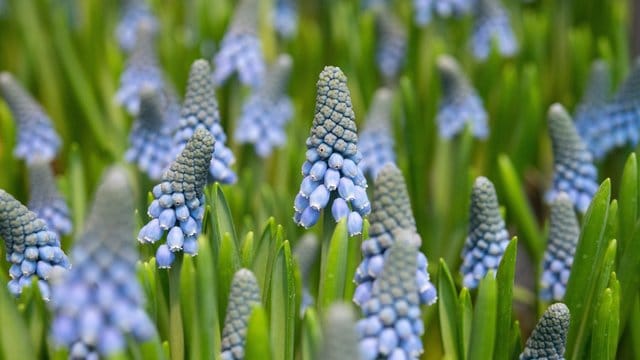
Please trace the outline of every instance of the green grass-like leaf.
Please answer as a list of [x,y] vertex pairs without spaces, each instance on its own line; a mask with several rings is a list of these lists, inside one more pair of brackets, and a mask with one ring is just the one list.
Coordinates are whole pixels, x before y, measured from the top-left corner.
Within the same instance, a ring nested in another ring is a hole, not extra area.
[[458,312],[460,308],[460,305],[454,282],[450,272],[444,260],[440,258],[440,266],[438,276],[438,308],[440,325],[440,329],[444,350],[444,355],[450,359],[463,359],[465,355],[462,348],[461,324],[459,320]]
[[467,359],[471,360],[492,359],[495,350],[494,345],[496,338],[497,304],[498,288],[496,279],[493,271],[490,271],[480,283],[478,290],[478,295],[473,314],[473,322],[471,326],[471,335]]
[[347,273],[347,258],[349,251],[349,237],[347,232],[346,219],[343,219],[337,223],[332,237],[331,238],[326,256],[323,260],[320,277],[320,284],[318,300],[319,312],[327,308],[331,303],[342,300],[344,296],[345,286],[347,279],[352,275]]
[[271,358],[270,338],[269,333],[269,326],[265,309],[259,305],[255,305],[249,318],[248,323],[245,348],[245,360],[270,360]]
[[294,357],[295,329],[295,322],[298,312],[296,305],[295,271],[295,267],[289,243],[288,241],[284,241],[278,253],[274,263],[271,277],[269,302],[270,324],[270,331],[274,359],[292,360]]
[[513,238],[506,249],[502,258],[496,275],[497,287],[497,308],[495,348],[493,355],[495,359],[508,359],[512,351],[511,346],[505,346],[505,339],[512,339],[512,308],[513,290],[515,275],[515,269],[517,249],[517,238]]

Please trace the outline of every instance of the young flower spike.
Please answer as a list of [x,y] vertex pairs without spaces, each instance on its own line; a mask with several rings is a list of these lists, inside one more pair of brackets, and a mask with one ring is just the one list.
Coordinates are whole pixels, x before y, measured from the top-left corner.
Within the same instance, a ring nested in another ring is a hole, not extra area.
[[407,34],[402,22],[398,19],[390,11],[378,11],[376,18],[376,29],[377,39],[376,58],[378,67],[380,72],[387,81],[391,81],[396,78],[405,62],[407,47]]
[[[421,242],[420,236],[416,232],[416,227],[405,182],[400,170],[391,163],[387,163],[382,169],[375,182],[373,205],[373,210],[370,218],[369,239],[363,242],[361,248],[364,257],[355,274],[354,281],[357,285],[353,300],[356,304],[363,306],[370,299],[384,265],[388,250],[396,240],[394,234],[399,230],[404,229],[416,233],[412,238],[418,248]],[[416,250],[416,264],[414,281],[417,285],[420,303],[431,305],[437,300],[436,288],[431,284],[427,270],[427,259],[422,252]]]
[[308,278],[313,266],[317,259],[320,246],[318,239],[313,233],[308,233],[300,238],[294,249],[294,256],[300,272],[300,277],[303,284],[302,302],[300,311],[302,315],[307,308],[313,305],[314,301],[309,291],[308,284]]
[[386,88],[381,88],[376,91],[370,108],[368,112],[364,128],[359,136],[359,148],[362,154],[362,159],[358,165],[361,170],[373,179],[377,178],[378,174],[385,164],[389,162],[395,163],[396,157],[394,149],[393,131],[391,127],[392,91]]
[[60,247],[60,243],[56,233],[49,231],[45,222],[5,191],[0,189],[0,235],[5,243],[5,252],[7,261],[11,264],[9,271],[11,279],[8,284],[9,291],[15,296],[19,296],[25,286],[29,286],[34,277],[38,279],[39,288],[44,299],[49,300],[50,290],[48,282],[54,269],[67,269],[71,266],[65,254]]
[[455,59],[446,55],[438,57],[437,65],[440,76],[442,89],[442,98],[440,101],[438,113],[436,119],[438,125],[440,136],[445,139],[449,139],[464,130],[465,125],[469,125],[473,134],[476,138],[485,139],[488,135],[487,114],[484,108],[482,101],[461,70]]
[[292,67],[292,58],[288,55],[280,55],[274,64],[269,68],[264,80],[243,106],[243,111],[234,135],[236,141],[240,143],[252,143],[257,154],[261,157],[268,157],[274,148],[281,146],[286,142],[285,126],[293,116],[293,106],[291,100],[286,94],[286,87]]
[[565,193],[559,193],[551,206],[550,224],[547,248],[544,254],[543,272],[540,283],[541,292],[540,296],[543,300],[550,301],[561,301],[564,296],[573,261],[575,251],[580,233],[580,229],[574,211],[572,202]]
[[358,166],[362,157],[357,147],[357,131],[346,77],[338,67],[327,66],[321,73],[317,85],[316,112],[310,134],[306,141],[307,148],[306,159],[302,167],[303,180],[294,202],[294,220],[298,225],[308,228],[314,225],[318,220],[322,209],[331,205],[333,218],[338,221],[346,216],[349,235],[361,234],[363,222],[362,217],[368,214],[371,208],[366,192],[367,181]]
[[494,41],[498,51],[502,56],[513,56],[518,50],[518,44],[510,24],[509,16],[507,12],[500,3],[500,0],[477,0],[475,8],[473,34],[472,32],[471,46],[473,55],[478,59],[482,60],[487,59],[491,51]]
[[414,14],[415,22],[420,26],[424,26],[430,23],[434,13],[440,17],[445,18],[454,17],[458,17],[468,13],[473,9],[473,3],[478,0],[413,0]]
[[477,177],[474,183],[471,196],[469,234],[465,243],[462,255],[463,263],[460,270],[463,276],[463,285],[468,288],[476,288],[483,277],[491,270],[496,270],[500,262],[504,252],[509,242],[509,236],[500,212],[495,189],[492,183],[486,177]]
[[570,312],[566,305],[562,303],[554,303],[545,312],[533,331],[526,343],[525,348],[519,359],[524,360],[542,359],[557,360],[564,359],[566,339],[570,321]]
[[360,355],[358,351],[358,337],[356,331],[356,324],[353,312],[350,306],[344,303],[334,303],[328,309],[325,316],[323,329],[324,331],[324,342],[323,346],[319,348],[317,358],[326,360],[361,359]]
[[153,218],[139,231],[138,240],[143,242],[153,243],[161,239],[165,231],[168,232],[166,243],[159,246],[156,253],[156,261],[159,268],[170,268],[175,258],[175,253],[180,251],[193,256],[197,254],[197,237],[201,230],[204,208],[204,187],[207,182],[207,174],[214,146],[214,140],[210,133],[204,128],[198,128],[183,150],[174,161],[163,175],[161,183],[155,186],[152,191],[154,198],[148,209],[148,215]]
[[372,297],[362,305],[364,318],[357,323],[357,330],[360,340],[359,348],[363,360],[372,360],[381,358],[390,359],[416,359],[424,350],[420,339],[424,331],[420,310],[420,299],[415,276],[417,244],[421,240],[412,238],[418,235],[409,230],[400,230],[396,235],[397,240],[392,245],[381,273],[372,290]]
[[548,113],[548,122],[549,132],[552,142],[554,161],[554,171],[552,187],[545,195],[545,199],[549,204],[555,199],[559,192],[566,192],[577,210],[583,213],[587,210],[593,196],[598,188],[597,177],[597,170],[593,164],[593,158],[580,138],[569,115],[562,105],[556,103],[551,106]]
[[236,174],[229,168],[235,161],[235,157],[229,148],[225,145],[227,138],[220,122],[220,117],[213,84],[211,78],[211,68],[206,60],[201,59],[194,61],[191,67],[184,102],[181,110],[179,124],[174,136],[174,153],[179,153],[195,132],[201,128],[210,132],[216,141],[209,169],[209,180],[232,185],[237,179]]
[[116,28],[116,36],[121,49],[127,52],[132,51],[136,45],[137,41],[137,30],[140,23],[145,22],[150,25],[150,31],[154,34],[158,33],[159,25],[157,20],[144,0],[125,0],[122,16]]
[[257,0],[240,0],[237,6],[230,25],[222,41],[219,52],[215,56],[214,60],[215,64],[215,69],[213,76],[215,84],[219,85],[224,83],[228,77],[237,71],[241,83],[256,88],[261,83],[266,67],[263,57],[261,41],[257,33],[258,19],[258,9],[259,5]]
[[272,10],[272,19],[273,25],[278,35],[284,38],[290,38],[294,36],[297,30],[298,24],[298,19],[297,6],[294,0],[275,0],[273,9]]
[[245,269],[241,269],[235,273],[232,283],[222,336],[222,347],[221,360],[239,360],[244,359],[245,353],[244,349],[249,318],[254,307],[261,304],[260,292],[255,275],[249,270]]
[[73,230],[68,207],[64,199],[60,194],[57,189],[53,173],[49,164],[45,162],[35,162],[28,166],[30,186],[30,198],[28,207],[37,214],[37,216],[45,221],[49,229],[59,235],[68,235]]
[[574,116],[576,129],[588,148],[596,158],[602,157],[607,149],[602,149],[598,140],[604,137],[599,127],[602,117],[603,111],[602,111],[609,99],[611,80],[610,70],[606,61],[602,60],[596,60],[592,64],[586,88],[579,105],[578,105]]
[[125,350],[128,336],[140,342],[148,340],[157,335],[155,328],[144,309],[142,291],[136,279],[137,252],[131,235],[134,229],[134,220],[132,215],[134,210],[133,193],[124,168],[114,167],[108,171],[96,193],[94,203],[85,227],[85,231],[75,243],[72,254],[74,266],[70,271],[60,277],[54,276],[52,294],[52,307],[54,314],[51,333],[55,343],[68,348],[70,359],[106,357],[110,354]]
[[18,137],[14,151],[14,155],[18,158],[25,160],[29,164],[38,161],[49,162],[54,159],[61,145],[61,141],[52,124],[50,118],[46,115],[41,107],[20,85],[13,77],[12,75],[6,72],[0,72],[0,91],[10,109],[17,124],[17,135]]

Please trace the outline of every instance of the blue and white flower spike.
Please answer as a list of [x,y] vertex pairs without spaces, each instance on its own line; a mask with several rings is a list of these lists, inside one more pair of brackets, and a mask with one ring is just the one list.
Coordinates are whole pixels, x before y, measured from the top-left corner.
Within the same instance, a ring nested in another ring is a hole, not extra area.
[[525,348],[519,359],[522,360],[547,359],[564,359],[567,333],[570,325],[570,313],[568,307],[562,303],[554,303],[545,312],[533,331],[526,343]]
[[125,0],[125,4],[123,7],[123,12],[120,20],[116,28],[116,35],[120,48],[126,52],[131,52],[136,45],[137,39],[137,30],[140,23],[145,22],[149,23],[151,27],[150,30],[155,35],[159,29],[159,23],[144,0]]
[[449,139],[463,131],[466,125],[470,126],[471,131],[476,138],[485,139],[489,133],[487,122],[488,117],[483,104],[482,100],[463,73],[457,61],[451,56],[443,55],[438,58],[437,65],[441,81],[442,91],[442,97],[439,104],[439,109],[436,119],[438,126],[440,136],[445,139]]
[[[361,248],[364,258],[356,270],[354,281],[357,285],[353,299],[356,304],[362,306],[372,297],[372,290],[377,282],[384,265],[388,250],[396,240],[394,234],[401,229],[413,231],[417,231],[405,182],[401,172],[395,165],[388,163],[382,169],[375,182],[372,214],[370,216],[369,238],[362,243]],[[427,259],[422,252],[416,250],[416,258],[415,279],[421,304],[432,305],[437,299],[436,289],[430,281],[427,269]],[[418,234],[411,238],[417,241],[416,247],[420,246],[421,240]]]
[[38,279],[38,286],[44,299],[48,300],[50,296],[49,279],[55,269],[69,269],[71,266],[65,254],[61,249],[59,239],[55,232],[48,230],[46,222],[40,218],[5,191],[0,189],[0,236],[4,240],[6,259],[11,265],[9,271],[11,279],[8,284],[9,292],[15,296],[19,296],[23,288],[30,285],[33,278]]
[[272,10],[272,22],[275,29],[279,36],[283,38],[290,38],[294,36],[298,27],[298,16],[296,0],[274,0],[274,6]]
[[608,149],[601,148],[600,139],[604,137],[600,128],[603,119],[605,119],[603,110],[610,98],[611,78],[610,68],[607,62],[601,59],[593,62],[591,68],[584,93],[581,100],[576,109],[574,117],[576,129],[595,158],[601,158]]
[[388,83],[396,79],[402,68],[405,62],[407,49],[407,34],[403,23],[391,12],[386,9],[380,9],[377,14],[376,19],[376,38],[377,42],[376,49],[376,58],[379,71]]
[[540,282],[540,299],[547,301],[561,301],[564,297],[567,284],[573,262],[574,256],[580,233],[580,228],[574,210],[572,202],[565,193],[559,193],[551,205],[551,209],[548,242],[543,259],[543,273]]
[[518,50],[518,43],[513,31],[510,21],[508,13],[500,3],[500,0],[477,0],[474,15],[474,23],[471,44],[472,53],[474,57],[480,60],[484,60],[488,58],[494,43],[499,53],[503,56],[509,57],[515,55]]
[[317,358],[325,360],[335,360],[352,359],[356,360],[361,358],[358,351],[358,336],[356,332],[356,323],[353,311],[350,305],[343,303],[334,303],[327,309],[323,323],[323,344],[318,350]]
[[477,177],[473,185],[471,197],[470,212],[469,234],[465,243],[462,255],[463,262],[460,271],[463,277],[463,286],[472,289],[477,287],[481,279],[491,270],[496,270],[507,247],[510,239],[500,212],[496,193],[493,185],[485,176]]
[[413,0],[414,16],[415,22],[420,26],[427,26],[431,21],[434,14],[442,18],[457,17],[470,13],[473,8],[474,0]]
[[395,234],[396,240],[390,248],[383,268],[378,279],[372,289],[372,296],[362,306],[364,318],[359,321],[356,327],[360,340],[359,346],[362,359],[367,360],[384,359],[417,359],[423,351],[421,337],[424,331],[420,308],[420,298],[415,277],[417,246],[420,240],[415,238],[417,234],[409,230],[401,230]]
[[290,97],[285,93],[292,66],[292,58],[285,54],[279,56],[275,63],[268,70],[264,80],[243,106],[242,114],[235,131],[234,138],[239,143],[252,143],[257,154],[264,158],[269,156],[275,147],[279,147],[285,144],[286,140],[285,126],[293,116],[293,107]]
[[363,216],[368,215],[371,209],[366,190],[367,184],[366,179],[358,165],[362,157],[357,147],[358,135],[346,77],[339,68],[327,65],[321,73],[318,81],[315,114],[310,134],[306,141],[307,148],[306,159],[302,167],[303,179],[298,193],[294,201],[294,220],[298,225],[308,228],[316,224],[320,215],[320,211],[326,207],[331,206],[332,215],[336,222],[346,217],[348,232],[352,236],[362,232]]
[[204,128],[198,128],[183,150],[162,177],[161,183],[155,186],[152,191],[154,199],[148,209],[148,214],[152,219],[139,231],[138,238],[139,242],[154,243],[163,237],[164,232],[168,232],[166,239],[166,243],[159,246],[156,252],[156,262],[159,268],[170,268],[175,259],[176,253],[182,251],[186,254],[196,256],[198,247],[197,238],[201,231],[202,223],[205,207],[204,187],[207,182],[208,170],[214,146],[214,140],[210,133]]
[[75,244],[72,253],[74,267],[67,273],[54,276],[51,302],[54,315],[51,332],[54,342],[69,349],[69,357],[73,359],[105,357],[126,349],[128,336],[139,342],[146,341],[156,336],[155,326],[144,310],[144,299],[142,290],[136,279],[137,252],[131,235],[134,230],[134,220],[132,215],[134,210],[133,193],[124,168],[114,167],[109,169],[96,193],[94,203],[84,231]]
[[245,353],[245,344],[249,318],[254,307],[261,305],[260,290],[254,275],[250,270],[244,269],[240,269],[235,274],[232,283],[222,335],[221,346],[222,350],[221,357],[222,360],[240,360],[244,359]]
[[223,84],[234,72],[237,72],[240,82],[253,88],[257,88],[262,81],[266,68],[262,50],[262,44],[257,31],[258,23],[258,12],[259,4],[257,0],[240,0],[237,6],[229,27],[225,35],[222,40],[219,51],[214,57],[215,69],[213,75],[214,83],[219,86]]
[[582,213],[586,211],[598,187],[597,178],[597,170],[593,163],[593,157],[579,136],[569,115],[561,104],[556,103],[551,106],[548,113],[548,126],[552,144],[554,163],[554,174],[551,188],[545,195],[546,203],[552,203],[560,192],[566,192],[577,210]]
[[29,95],[13,77],[12,75],[3,71],[0,75],[0,91],[8,106],[17,124],[17,138],[16,146],[13,152],[14,156],[24,160],[29,164],[39,161],[49,162],[55,158],[61,145],[61,140],[56,132],[50,119],[45,113],[41,106]]
[[72,224],[68,207],[65,200],[58,191],[52,170],[49,163],[45,162],[35,162],[27,166],[29,175],[30,191],[30,199],[28,204],[28,208],[35,212],[38,216],[46,222],[49,229],[55,232],[58,236],[71,234],[72,228]]
[[393,130],[391,126],[391,115],[393,95],[392,91],[386,88],[380,88],[376,92],[366,118],[366,122],[362,131],[359,135],[359,148],[362,154],[362,159],[358,165],[360,169],[372,179],[376,179],[378,174],[387,162],[395,163],[396,159],[394,148]]

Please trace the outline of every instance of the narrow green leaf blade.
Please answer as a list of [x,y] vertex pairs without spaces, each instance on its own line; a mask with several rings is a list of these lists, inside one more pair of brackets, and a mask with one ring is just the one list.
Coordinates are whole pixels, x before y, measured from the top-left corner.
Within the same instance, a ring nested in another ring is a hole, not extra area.
[[514,237],[510,242],[505,251],[498,269],[496,277],[498,294],[497,303],[497,309],[496,332],[494,359],[508,359],[512,349],[505,345],[505,339],[512,338],[511,332],[512,326],[512,314],[513,288],[515,277],[515,270],[517,247],[517,238]]
[[471,328],[471,336],[468,355],[467,359],[474,360],[492,359],[494,351],[494,344],[496,336],[497,300],[497,283],[494,274],[491,270],[480,283],[478,293],[476,304],[473,315],[473,322]]
[[343,219],[337,223],[327,251],[326,259],[323,259],[320,282],[318,303],[320,312],[334,302],[339,301],[343,298],[347,276],[347,268],[349,248],[349,239],[346,224],[346,219]]
[[271,360],[271,354],[269,328],[266,311],[261,305],[256,305],[253,309],[248,321],[245,349],[245,360]]
[[438,278],[438,305],[441,335],[444,349],[444,355],[449,358],[453,359],[457,359],[461,358],[462,350],[460,346],[461,342],[461,330],[459,327],[458,313],[460,306],[454,282],[450,272],[444,260],[441,257]]

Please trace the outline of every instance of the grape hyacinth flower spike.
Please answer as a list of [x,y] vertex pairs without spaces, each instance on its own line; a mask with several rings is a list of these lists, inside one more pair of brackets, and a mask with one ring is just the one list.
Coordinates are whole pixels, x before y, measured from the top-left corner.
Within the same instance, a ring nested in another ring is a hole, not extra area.
[[446,55],[444,55],[438,58],[437,65],[440,76],[442,89],[442,98],[440,101],[438,113],[436,119],[438,125],[440,136],[445,139],[449,139],[464,130],[465,124],[469,126],[473,134],[476,138],[483,139],[487,137],[489,132],[487,121],[487,114],[483,105],[482,100],[464,75],[455,59]]
[[[361,248],[364,258],[357,269],[354,280],[357,285],[353,299],[356,304],[362,306],[370,299],[386,260],[388,250],[396,240],[395,233],[402,229],[416,233],[412,238],[416,243],[416,248],[419,248],[421,241],[420,237],[416,232],[416,226],[412,211],[409,197],[404,179],[401,172],[395,165],[388,163],[382,169],[376,179],[374,188],[373,209],[370,218],[369,238],[362,243]],[[437,297],[436,290],[430,280],[427,270],[427,259],[422,252],[416,250],[416,258],[415,277],[414,281],[417,285],[420,303],[430,305],[436,301]]]
[[308,307],[313,306],[314,301],[308,287],[308,279],[313,266],[317,259],[320,247],[318,239],[313,233],[307,233],[299,240],[294,249],[294,256],[300,272],[300,278],[303,284],[301,308],[300,312],[302,316]]
[[609,67],[606,61],[602,60],[597,60],[592,63],[586,88],[582,97],[580,104],[578,105],[574,116],[576,129],[588,148],[595,158],[602,157],[607,150],[601,146],[600,139],[605,137],[600,128],[601,120],[603,117],[603,110],[609,99],[611,83],[611,76]]
[[278,35],[284,38],[290,38],[294,36],[298,27],[298,19],[297,6],[294,0],[275,0],[273,9],[272,10],[272,19],[273,25]]
[[221,360],[239,360],[244,359],[245,352],[244,350],[249,318],[254,307],[261,305],[260,292],[256,278],[250,270],[244,269],[240,269],[235,274],[232,282],[224,325],[222,333],[222,347]]
[[481,279],[491,270],[496,270],[507,247],[510,239],[500,212],[497,196],[493,184],[485,177],[477,177],[473,185],[471,199],[469,233],[465,243],[462,255],[463,263],[460,271],[463,277],[463,286],[472,289],[477,287]]
[[61,141],[53,126],[51,121],[42,108],[8,72],[0,72],[0,91],[8,106],[17,124],[17,138],[16,146],[13,153],[16,157],[24,160],[29,164],[39,161],[49,162],[55,158],[61,145]]
[[394,80],[398,75],[405,61],[407,49],[407,34],[403,24],[395,15],[387,10],[383,13],[381,9],[376,16],[376,29],[377,39],[376,58],[379,71],[388,82]]
[[396,159],[394,148],[393,132],[391,127],[392,91],[386,88],[381,88],[376,91],[370,108],[367,114],[365,126],[359,136],[359,148],[362,154],[362,159],[358,165],[362,171],[374,180],[387,162],[395,163]]
[[325,316],[323,329],[324,335],[323,346],[318,349],[317,358],[327,360],[360,359],[358,344],[358,337],[356,331],[356,324],[353,312],[350,306],[344,303],[334,303],[328,309]]
[[30,285],[33,278],[38,279],[38,286],[44,299],[48,301],[50,294],[49,279],[55,269],[69,269],[71,266],[65,254],[60,247],[60,242],[55,232],[48,230],[46,222],[40,218],[5,191],[0,189],[0,236],[4,240],[6,259],[11,265],[9,271],[11,279],[8,284],[9,292],[15,296],[19,296],[23,288]]
[[554,171],[552,187],[545,195],[545,199],[549,204],[558,196],[559,192],[566,192],[577,210],[582,213],[586,211],[598,187],[597,178],[597,170],[594,165],[592,156],[579,136],[569,115],[562,105],[556,103],[551,106],[548,113],[548,126],[552,144],[554,163]]
[[471,42],[472,53],[474,57],[480,60],[487,59],[495,42],[498,52],[504,56],[513,56],[518,50],[518,43],[512,29],[508,13],[500,3],[500,0],[477,0],[475,8],[473,32]]
[[144,0],[125,0],[125,4],[123,8],[123,12],[120,20],[116,28],[116,35],[120,48],[127,52],[132,51],[136,45],[138,38],[137,33],[140,23],[145,22],[149,24],[151,33],[155,35],[158,31],[159,25],[157,20]]
[[442,18],[457,17],[467,14],[472,10],[475,0],[413,0],[414,16],[415,22],[420,26],[425,26],[430,23],[434,14]]
[[526,343],[525,348],[519,359],[522,360],[545,359],[562,360],[564,356],[567,334],[570,322],[570,313],[568,307],[562,303],[554,303],[545,312],[533,331]]
[[131,235],[134,230],[133,212],[134,208],[132,189],[123,168],[115,167],[109,169],[96,193],[94,203],[85,227],[85,231],[75,243],[72,253],[74,267],[67,273],[53,278],[52,299],[52,308],[54,315],[51,332],[55,343],[68,348],[70,359],[87,359],[102,357],[123,351],[127,346],[127,340],[129,336],[139,342],[146,341],[156,336],[155,326],[144,310],[144,301],[142,289],[136,280],[137,251]]
[[48,228],[58,234],[58,236],[71,234],[72,228],[72,224],[67,204],[57,189],[53,173],[49,163],[43,162],[34,162],[28,166],[30,189],[30,198],[28,207],[47,223]]
[[293,116],[293,106],[291,100],[286,94],[286,87],[292,67],[292,58],[288,55],[280,55],[274,64],[269,68],[264,80],[243,106],[242,114],[238,122],[234,137],[238,143],[252,143],[257,154],[264,158],[269,156],[275,147],[281,147],[286,141],[285,126]]
[[197,237],[201,230],[204,208],[204,187],[207,182],[207,174],[214,146],[214,139],[207,130],[201,128],[196,131],[183,150],[162,177],[161,183],[155,186],[152,191],[154,199],[148,209],[148,215],[153,218],[140,231],[137,239],[141,242],[154,243],[162,238],[164,231],[168,232],[165,244],[160,245],[156,252],[156,261],[159,268],[170,268],[175,258],[175,253],[180,251],[193,256],[197,254],[198,245]]
[[574,210],[572,202],[565,193],[559,193],[551,205],[551,209],[549,233],[547,247],[544,254],[543,271],[540,283],[540,296],[543,300],[550,301],[561,301],[564,296],[574,257],[574,255],[580,233],[579,225]]
[[259,86],[264,75],[266,66],[264,60],[262,50],[262,44],[257,32],[258,20],[258,13],[259,4],[257,0],[240,0],[237,6],[229,27],[221,43],[219,52],[214,56],[215,69],[213,76],[215,84],[220,85],[224,83],[234,72],[237,72],[241,83],[255,88]]
[[332,214],[336,222],[346,217],[348,231],[351,236],[361,233],[363,224],[362,217],[368,214],[371,208],[366,192],[367,182],[358,165],[362,157],[357,147],[357,131],[346,77],[339,68],[327,65],[321,73],[318,81],[315,114],[310,134],[306,141],[307,148],[306,159],[302,167],[303,180],[294,202],[294,220],[298,225],[308,228],[317,223],[322,209],[331,205]]

